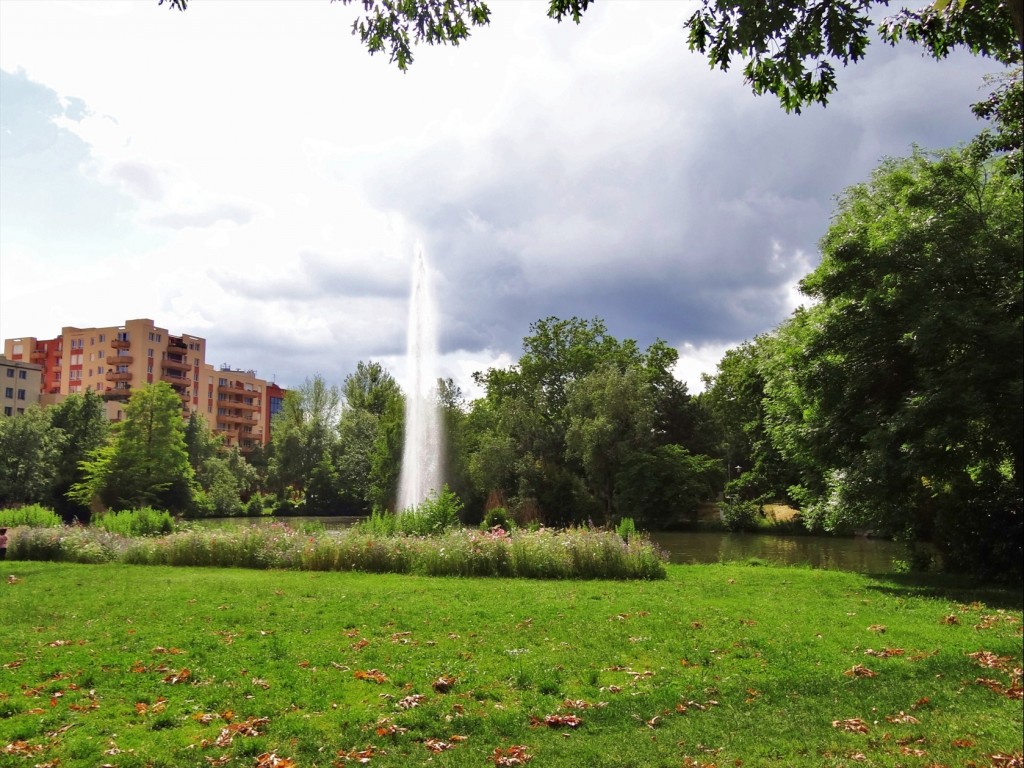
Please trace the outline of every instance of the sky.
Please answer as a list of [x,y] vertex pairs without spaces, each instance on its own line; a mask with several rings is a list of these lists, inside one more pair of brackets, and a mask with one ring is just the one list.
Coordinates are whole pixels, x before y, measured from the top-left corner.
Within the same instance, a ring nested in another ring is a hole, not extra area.
[[63,326],[111,326],[142,316],[169,330],[207,338],[207,362],[249,370],[289,388],[317,375],[338,386],[360,361],[379,361],[403,384],[409,295],[416,248],[426,254],[440,310],[441,376],[452,377],[470,399],[480,395],[471,373],[515,364],[532,323],[547,317],[603,319],[611,335],[647,345],[660,338],[681,352],[676,374],[695,393],[726,350],[774,328],[804,302],[796,284],[819,262],[818,245],[844,188],[867,180],[882,159],[967,142],[981,127],[968,106],[984,96],[983,77],[999,65],[962,54],[936,63],[915,47],[872,44],[864,61],[839,72],[839,89],[827,105],[787,115],[772,96],[754,96],[738,71],[710,71],[705,58],[687,50],[684,23],[698,4],[665,0],[610,0],[592,5],[579,25],[547,19],[544,1],[493,0],[491,22],[459,47],[419,47],[406,74],[380,53],[371,57],[350,29],[362,6],[317,0],[192,0],[184,14],[148,0],[1,0],[0,16],[0,337],[55,337]]

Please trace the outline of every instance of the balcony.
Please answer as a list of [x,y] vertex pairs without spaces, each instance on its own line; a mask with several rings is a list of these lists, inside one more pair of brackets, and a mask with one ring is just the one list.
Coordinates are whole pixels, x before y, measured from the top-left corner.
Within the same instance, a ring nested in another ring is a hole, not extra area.
[[31,362],[40,362],[45,361],[46,357],[46,352],[43,350],[35,350],[31,352],[30,357]]
[[230,394],[238,396],[253,397],[258,397],[262,394],[260,391],[255,389],[247,390],[242,386],[235,384],[226,384],[228,385],[219,384],[217,388],[220,393]]
[[186,389],[189,385],[191,383],[189,379],[184,377],[176,376],[164,373],[160,376],[160,380],[169,384],[176,389]]
[[190,371],[193,367],[186,361],[180,361],[168,358],[161,361],[161,366],[166,369],[180,371]]
[[122,372],[112,371],[105,374],[105,380],[114,382],[131,381],[132,377],[132,372]]
[[133,356],[119,354],[106,358],[106,362],[109,364],[118,365],[128,365],[132,364],[134,360]]
[[112,348],[120,350],[121,349],[130,349],[130,342],[125,339],[112,339],[111,344]]
[[218,414],[217,417],[218,422],[223,422],[233,424],[238,424],[255,425],[255,420],[251,416],[243,414]]
[[218,399],[218,406],[221,407],[255,412],[261,410],[261,406],[254,403],[247,403],[230,399]]
[[107,389],[102,394],[102,398],[106,401],[119,401],[128,400],[132,393],[130,389]]

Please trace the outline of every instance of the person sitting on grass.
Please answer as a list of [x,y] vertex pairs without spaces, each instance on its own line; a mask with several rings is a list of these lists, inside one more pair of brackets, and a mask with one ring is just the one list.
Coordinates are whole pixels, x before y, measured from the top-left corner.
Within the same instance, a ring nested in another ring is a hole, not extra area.
[[7,528],[0,528],[0,560],[6,560],[7,542],[8,542],[7,535]]

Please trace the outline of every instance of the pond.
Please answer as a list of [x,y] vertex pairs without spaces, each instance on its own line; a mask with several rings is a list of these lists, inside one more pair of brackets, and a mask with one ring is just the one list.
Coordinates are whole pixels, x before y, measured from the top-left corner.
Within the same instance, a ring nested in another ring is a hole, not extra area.
[[754,558],[781,565],[805,565],[816,568],[867,573],[888,573],[894,570],[893,559],[906,559],[906,552],[902,546],[889,540],[858,537],[847,538],[842,537],[715,532],[656,532],[651,535],[652,540],[668,552],[672,563],[711,563],[748,560]]
[[[718,532],[654,532],[650,538],[669,554],[670,562],[680,564],[715,563],[746,560],[754,558],[781,565],[802,565],[817,568],[868,573],[892,573],[894,559],[904,559],[906,554],[902,546],[892,541],[859,537],[849,538],[803,535],[784,535]],[[320,522],[328,530],[338,530],[349,527],[362,517],[329,517],[245,518],[219,518],[193,521],[201,525],[265,525],[282,521],[294,526],[307,522]]]

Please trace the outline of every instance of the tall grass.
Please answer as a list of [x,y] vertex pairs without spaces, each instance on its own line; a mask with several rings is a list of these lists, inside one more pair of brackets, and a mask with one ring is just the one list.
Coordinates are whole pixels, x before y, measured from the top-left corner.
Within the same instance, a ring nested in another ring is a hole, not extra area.
[[58,527],[62,526],[62,518],[54,511],[38,504],[34,504],[10,509],[0,509],[0,527],[9,528],[20,526],[49,527],[47,528]]
[[170,514],[166,511],[146,507],[141,509],[105,512],[93,517],[92,524],[110,533],[116,533],[126,536],[145,536],[172,533],[175,528],[174,520]]
[[380,535],[358,527],[339,532],[301,531],[277,523],[267,526],[184,530],[161,536],[131,537],[96,528],[24,529],[12,541],[8,555],[12,559],[95,563],[112,561],[144,565],[207,566],[326,571],[358,571],[372,573],[405,573],[438,576],[479,576],[557,579],[660,579],[665,577],[665,556],[647,539],[636,534],[627,542],[614,532],[584,529],[523,531],[512,532],[453,529],[436,536]]

